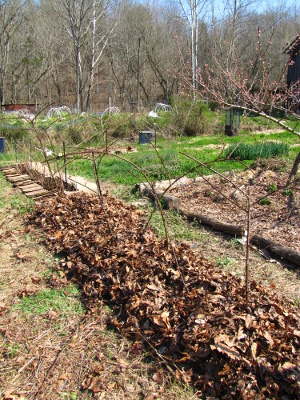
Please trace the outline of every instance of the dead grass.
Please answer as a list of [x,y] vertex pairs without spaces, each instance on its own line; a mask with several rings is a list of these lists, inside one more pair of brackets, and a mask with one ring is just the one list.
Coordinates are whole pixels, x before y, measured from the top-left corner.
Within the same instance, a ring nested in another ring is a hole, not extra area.
[[[27,312],[16,307],[20,303],[22,298],[31,298],[48,289],[52,279],[52,268],[56,262],[55,258],[45,250],[41,233],[27,230],[20,215],[30,206],[23,197],[14,199],[15,191],[4,182],[4,178],[0,174],[0,201],[3,212],[0,218],[0,368],[0,399],[104,399],[143,399],[148,400],[159,399],[184,400],[199,398],[191,389],[176,382],[171,374],[167,373],[159,362],[151,360],[141,349],[139,345],[130,342],[107,328],[106,322],[111,310],[104,307],[98,309],[95,316],[70,310],[65,314],[50,306],[42,314]],[[268,254],[262,255],[253,251],[250,258],[251,278],[275,289],[287,298],[296,303],[300,299],[299,271],[289,269],[289,265],[265,258]],[[233,239],[219,235],[201,227],[199,227],[199,242],[190,244],[201,254],[217,263],[224,270],[240,275],[244,274],[244,248]],[[68,290],[68,286],[56,287],[56,290]],[[183,222],[184,228],[188,230],[187,222]]]
[[[269,287],[277,291],[278,294],[296,305],[299,305],[300,297],[300,269],[282,260],[272,258],[271,254],[265,251],[252,247],[250,251],[250,280],[254,280],[265,287]],[[199,252],[205,257],[217,265],[223,270],[243,278],[245,274],[245,246],[241,245],[236,239],[229,236],[214,232],[208,228],[198,226],[201,233],[201,241],[191,244],[195,251]]]
[[[0,400],[62,399],[66,400],[83,399],[145,399],[149,400],[158,399],[185,400],[197,398],[192,389],[174,381],[173,375],[166,372],[158,361],[153,361],[142,351],[140,346],[123,338],[114,331],[108,329],[106,323],[111,311],[105,307],[101,307],[92,315],[88,315],[78,305],[80,298],[74,297],[72,306],[64,313],[52,299],[41,308],[41,296],[49,290],[58,293],[71,291],[68,284],[50,289],[52,278],[52,268],[56,262],[55,258],[44,248],[41,232],[28,231],[20,214],[27,208],[27,199],[18,195],[18,203],[10,201],[17,194],[5,181],[0,174],[0,199],[2,210],[0,221]],[[33,307],[26,307],[28,298]]]

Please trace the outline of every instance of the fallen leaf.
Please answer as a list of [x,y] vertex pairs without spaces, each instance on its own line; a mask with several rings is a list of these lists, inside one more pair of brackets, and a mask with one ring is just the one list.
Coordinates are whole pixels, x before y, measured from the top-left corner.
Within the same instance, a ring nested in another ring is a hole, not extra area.
[[164,382],[164,372],[161,370],[158,371],[154,374],[152,378],[156,383],[161,384]]
[[230,368],[228,364],[226,363],[223,368],[223,370],[219,371],[218,374],[220,376],[224,376],[228,374],[230,370]]
[[253,318],[252,316],[248,314],[245,321],[245,325],[248,330],[250,330],[252,328],[253,324]]

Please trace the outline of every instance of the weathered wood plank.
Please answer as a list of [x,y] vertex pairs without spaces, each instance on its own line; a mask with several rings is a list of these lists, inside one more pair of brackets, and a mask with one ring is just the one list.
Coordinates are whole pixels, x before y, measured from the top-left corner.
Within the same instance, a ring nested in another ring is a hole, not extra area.
[[19,187],[22,191],[22,192],[26,194],[32,192],[42,190],[46,190],[43,187],[37,184],[31,184],[33,185],[22,186],[24,187]]
[[189,211],[183,208],[179,208],[179,212],[183,215],[187,217],[189,221],[196,220],[201,224],[206,225],[218,231],[241,237],[244,233],[244,228],[241,226],[227,223],[221,222],[210,217],[209,216],[200,214],[193,211]]
[[26,180],[18,182],[16,182],[12,185],[19,188],[22,186],[27,186],[33,184],[34,182],[31,178],[30,180]]
[[24,193],[27,197],[32,198],[43,195],[50,193],[47,190],[43,189],[41,190],[36,190],[28,193]]
[[21,175],[15,176],[7,177],[8,180],[13,183],[22,181],[23,180],[30,180],[31,178],[30,176],[26,174],[27,175],[23,174],[25,175]]

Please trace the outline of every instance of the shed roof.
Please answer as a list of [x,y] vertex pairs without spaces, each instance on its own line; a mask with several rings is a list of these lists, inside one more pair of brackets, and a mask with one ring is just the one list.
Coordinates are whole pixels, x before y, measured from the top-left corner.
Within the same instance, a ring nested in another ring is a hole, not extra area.
[[283,53],[290,54],[294,53],[295,51],[299,51],[300,49],[300,33],[298,33],[298,34],[295,38],[286,48]]

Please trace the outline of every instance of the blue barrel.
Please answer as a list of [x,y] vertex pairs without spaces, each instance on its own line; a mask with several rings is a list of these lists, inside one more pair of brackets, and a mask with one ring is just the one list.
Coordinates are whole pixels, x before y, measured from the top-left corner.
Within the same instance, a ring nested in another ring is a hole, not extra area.
[[139,134],[139,144],[145,144],[150,143],[151,139],[151,131],[140,131]]
[[0,137],[0,153],[5,153],[5,137]]

